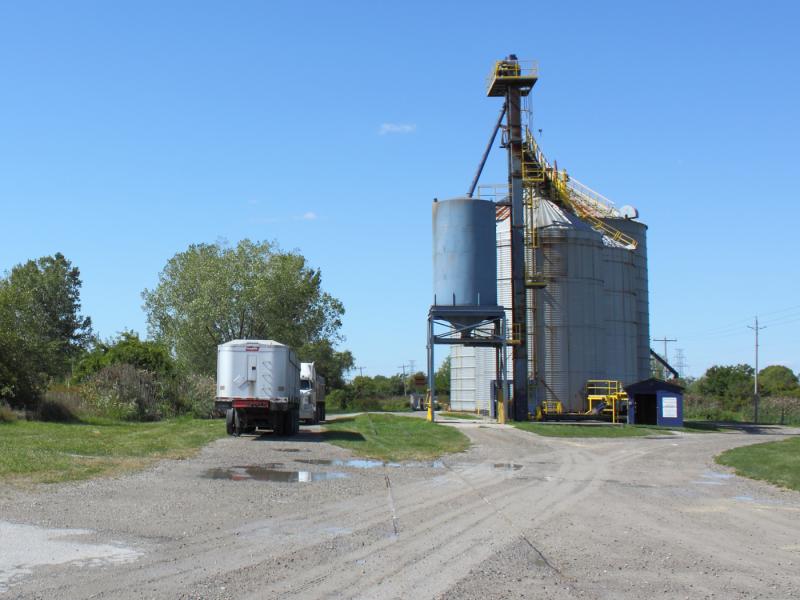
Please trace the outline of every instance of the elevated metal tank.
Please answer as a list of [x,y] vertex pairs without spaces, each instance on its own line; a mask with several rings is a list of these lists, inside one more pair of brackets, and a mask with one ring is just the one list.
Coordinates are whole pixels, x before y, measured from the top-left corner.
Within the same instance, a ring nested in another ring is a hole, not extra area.
[[[453,346],[451,356],[458,356],[458,360],[451,362],[451,388],[465,389],[468,387],[460,381],[472,378],[472,396],[460,395],[462,410],[474,410],[484,414],[490,414],[493,397],[493,390],[496,377],[496,353],[494,349],[485,347],[465,348]],[[496,253],[497,275],[496,283],[498,303],[505,308],[507,323],[511,323],[512,314],[510,214],[506,213],[502,218],[496,216]],[[512,349],[507,347],[506,356],[506,365],[512,365]],[[467,353],[474,359],[473,363],[468,362]],[[463,372],[456,371],[462,365]],[[472,371],[467,370],[472,366]]]
[[605,220],[612,226],[633,238],[637,243],[636,249],[632,252],[633,258],[631,287],[635,296],[636,307],[635,311],[636,331],[636,376],[633,382],[645,380],[650,377],[650,343],[649,310],[648,271],[646,237],[647,226],[642,222],[626,218],[610,218]]
[[469,198],[457,198],[433,202],[433,274],[434,306],[497,306],[495,234],[495,203],[488,201]]

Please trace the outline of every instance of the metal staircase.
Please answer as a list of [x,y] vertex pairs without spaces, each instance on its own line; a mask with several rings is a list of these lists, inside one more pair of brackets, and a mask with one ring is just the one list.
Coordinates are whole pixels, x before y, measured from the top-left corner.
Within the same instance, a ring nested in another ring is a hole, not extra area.
[[548,163],[530,130],[526,128],[522,161],[523,181],[527,189],[531,190],[531,197],[534,187],[543,184],[549,188],[556,201],[585,221],[594,229],[610,239],[632,250],[637,246],[637,241],[625,234],[602,219],[619,216],[610,201],[600,194],[570,178],[565,170],[560,170]]

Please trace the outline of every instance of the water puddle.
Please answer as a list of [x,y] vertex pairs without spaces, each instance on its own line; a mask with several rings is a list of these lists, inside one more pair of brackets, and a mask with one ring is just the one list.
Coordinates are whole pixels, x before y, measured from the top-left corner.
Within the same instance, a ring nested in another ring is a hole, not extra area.
[[[207,470],[204,478],[213,479],[223,479],[235,481],[245,481],[249,480],[294,483],[303,483],[328,480],[341,479],[349,477],[348,473],[338,472],[315,472],[292,470],[284,470],[262,466],[236,466],[228,468],[216,468]],[[271,464],[282,466],[281,462]]]
[[368,459],[297,459],[296,462],[307,464],[344,467],[362,469],[369,469],[381,467],[398,468],[444,468],[444,462],[439,460],[430,462],[408,462],[404,463],[392,462],[384,463],[383,461]]
[[296,462],[308,464],[319,465],[338,466],[363,469],[369,469],[384,466],[382,461],[366,459],[351,459],[347,460],[335,459],[298,459]]
[[494,469],[499,470],[516,471],[522,469],[523,465],[518,464],[514,463],[494,463]]
[[0,552],[0,594],[6,591],[15,581],[30,575],[39,567],[49,565],[74,564],[78,566],[100,566],[130,562],[142,556],[142,552],[120,545],[82,541],[80,537],[94,534],[92,530],[76,529],[51,529],[29,525],[11,523],[0,521],[0,540],[2,540],[2,552]]
[[280,452],[291,453],[308,452],[310,451],[306,449],[292,448],[276,448],[275,451]]
[[704,478],[725,480],[733,478],[735,476],[732,474],[713,471],[706,471],[703,475]]

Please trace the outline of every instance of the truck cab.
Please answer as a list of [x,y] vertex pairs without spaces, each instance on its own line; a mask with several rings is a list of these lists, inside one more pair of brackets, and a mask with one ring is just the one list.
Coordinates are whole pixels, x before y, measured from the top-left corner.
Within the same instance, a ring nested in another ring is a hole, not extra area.
[[325,382],[323,377],[317,373],[314,362],[309,363],[301,363],[300,374],[300,419],[308,423],[315,424],[325,420]]

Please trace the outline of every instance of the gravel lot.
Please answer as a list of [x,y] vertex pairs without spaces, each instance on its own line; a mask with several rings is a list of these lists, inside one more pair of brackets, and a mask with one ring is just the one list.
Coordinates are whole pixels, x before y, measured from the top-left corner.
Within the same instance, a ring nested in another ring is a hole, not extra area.
[[644,438],[604,439],[544,438],[509,427],[477,422],[453,423],[472,439],[472,449],[439,462],[394,466],[348,463],[349,452],[321,442],[313,427],[294,438],[246,437],[218,440],[189,461],[165,461],[146,471],[114,479],[22,489],[0,486],[0,598],[475,598],[788,598],[800,596],[800,494],[734,476],[713,462],[713,456],[726,448],[799,434],[796,430],[766,428],[757,432],[661,435]]

